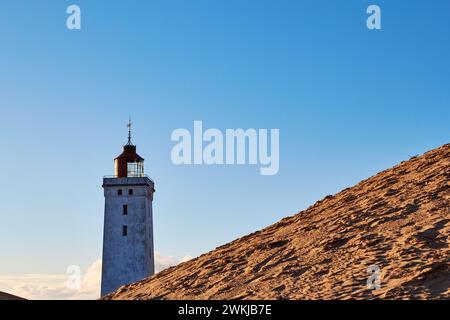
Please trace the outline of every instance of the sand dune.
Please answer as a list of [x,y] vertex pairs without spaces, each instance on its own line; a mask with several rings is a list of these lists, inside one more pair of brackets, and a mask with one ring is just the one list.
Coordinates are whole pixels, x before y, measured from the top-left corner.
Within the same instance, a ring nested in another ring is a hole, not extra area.
[[[329,196],[303,211],[264,229],[229,243],[197,258],[161,272],[150,278],[122,288],[105,299],[380,299],[450,299],[450,287],[449,239],[450,231],[450,143],[418,157],[413,158],[366,180],[333,196]],[[368,269],[373,264],[380,268],[381,288],[373,290],[367,287]]]
[[3,292],[0,291],[0,300],[24,300],[26,299],[16,296]]

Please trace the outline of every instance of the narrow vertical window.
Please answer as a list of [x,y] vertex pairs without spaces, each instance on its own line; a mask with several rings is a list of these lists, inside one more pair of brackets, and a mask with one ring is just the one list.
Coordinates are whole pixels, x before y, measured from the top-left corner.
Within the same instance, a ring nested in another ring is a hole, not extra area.
[[127,215],[128,213],[128,206],[127,205],[123,205],[123,215]]
[[123,225],[122,231],[122,235],[125,236],[127,236],[128,230],[127,229],[127,225]]
[[122,189],[119,189],[117,192],[117,193],[119,196],[122,195]]
[[128,192],[129,195],[133,195],[133,189],[129,189]]

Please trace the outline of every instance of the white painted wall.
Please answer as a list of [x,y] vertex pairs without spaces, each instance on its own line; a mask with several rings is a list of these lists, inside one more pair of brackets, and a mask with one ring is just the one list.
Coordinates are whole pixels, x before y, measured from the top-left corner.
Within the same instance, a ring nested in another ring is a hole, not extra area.
[[[148,177],[134,177],[130,178],[104,178],[103,184],[105,199],[104,231],[103,246],[102,275],[101,296],[113,292],[123,285],[133,283],[154,274],[153,222],[152,211],[152,205],[154,189],[154,183]],[[127,236],[122,236],[122,228],[125,224],[129,230]],[[123,205],[128,205],[128,214],[123,216]],[[133,195],[128,195],[128,189],[133,189]],[[122,195],[118,195],[118,189],[122,189]]]

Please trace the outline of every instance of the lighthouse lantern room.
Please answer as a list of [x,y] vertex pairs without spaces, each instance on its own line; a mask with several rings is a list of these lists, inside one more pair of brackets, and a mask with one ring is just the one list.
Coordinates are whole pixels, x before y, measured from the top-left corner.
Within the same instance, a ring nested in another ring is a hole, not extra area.
[[115,160],[115,175],[117,178],[134,177],[140,177],[144,176],[144,159],[136,153],[136,146],[132,144],[131,139],[131,126],[132,124],[130,120],[127,125],[128,127],[128,140],[127,144],[123,146],[123,151]]

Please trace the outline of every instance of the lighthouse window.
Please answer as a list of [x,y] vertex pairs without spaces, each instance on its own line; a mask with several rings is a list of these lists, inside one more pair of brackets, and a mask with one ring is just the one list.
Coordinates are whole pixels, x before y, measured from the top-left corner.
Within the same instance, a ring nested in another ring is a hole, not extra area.
[[123,205],[123,215],[127,215],[128,213],[128,206],[127,205]]
[[129,195],[133,195],[133,189],[129,189],[128,192]]
[[143,162],[129,162],[131,163],[127,163],[127,176],[130,177],[140,177],[144,175],[144,167]]
[[122,229],[122,232],[123,236],[127,236],[128,230],[127,229],[127,225],[124,225]]
[[117,193],[119,196],[122,195],[122,189],[119,189]]

